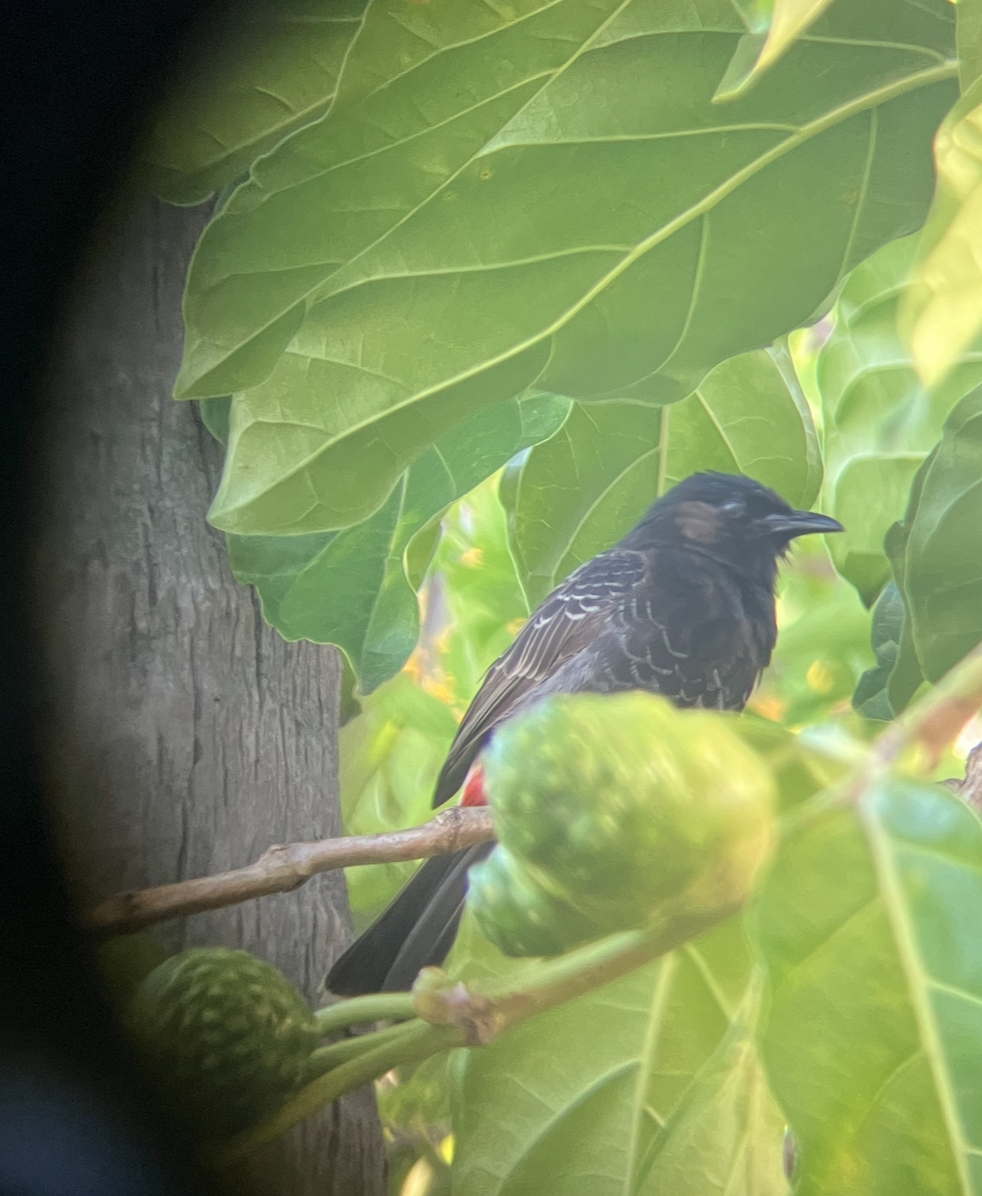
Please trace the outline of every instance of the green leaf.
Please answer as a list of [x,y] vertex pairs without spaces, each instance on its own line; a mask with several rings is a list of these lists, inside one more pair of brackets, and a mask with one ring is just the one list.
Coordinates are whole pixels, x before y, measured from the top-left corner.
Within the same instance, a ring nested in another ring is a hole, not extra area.
[[633,402],[578,403],[556,436],[533,449],[521,470],[512,511],[513,545],[530,601],[537,602],[576,567],[626,534],[651,503],[670,486],[700,468],[749,474],[776,489],[797,506],[810,506],[821,484],[821,463],[810,413],[783,347],[729,359],[710,373],[686,401],[659,409]]
[[978,388],[963,399],[948,416],[938,450],[927,460],[911,494],[910,504],[894,549],[902,562],[899,571],[917,661],[925,678],[935,682],[982,639],[982,469],[982,388]]
[[960,0],[956,9],[956,39],[959,67],[959,79],[963,95],[982,74],[982,4],[977,0]]
[[213,525],[227,532],[246,535],[295,535],[354,525],[376,513],[404,470],[446,434],[526,388],[538,352],[534,350],[411,408],[399,408],[381,420],[350,425],[347,403],[324,404],[323,398],[334,391],[335,364],[287,353],[267,383],[233,397],[223,478],[207,517]]
[[835,480],[831,508],[846,530],[839,543],[830,542],[830,551],[838,569],[856,588],[865,603],[870,604],[875,599],[889,576],[889,566],[883,545],[885,531],[904,507],[913,477],[924,457],[919,453],[884,453],[859,455],[846,462]]
[[770,993],[759,1042],[770,1082],[800,1145],[797,1196],[969,1196],[982,1190],[982,960],[982,825],[962,800],[942,789],[895,779],[864,795],[856,807],[839,807],[807,817],[785,839],[756,909],[757,938],[769,971]]
[[982,255],[978,249],[982,235],[982,80],[977,80],[952,110],[939,131],[934,147],[938,173],[937,191],[923,241],[923,255],[906,295],[899,317],[918,372],[926,386],[937,387],[969,349],[977,346],[982,327]]
[[836,5],[822,38],[801,37],[753,95],[722,108],[710,99],[744,25],[722,2],[701,14],[684,2],[612,4],[573,0],[501,15],[475,0],[404,7],[404,0],[374,3],[347,60],[335,105],[325,119],[291,136],[258,164],[203,237],[189,278],[187,354],[177,390],[184,398],[254,388],[235,400],[226,473],[211,516],[218,527],[240,533],[305,532],[356,522],[376,510],[400,473],[448,424],[532,384],[576,398],[680,399],[719,361],[769,342],[809,317],[850,269],[884,241],[921,224],[931,184],[930,137],[954,95],[951,14],[944,0]]
[[876,666],[864,672],[853,695],[853,707],[867,718],[888,721],[896,714],[891,704],[887,688],[890,676],[896,665],[904,626],[904,607],[902,595],[895,582],[890,582],[883,590],[874,609],[871,633],[871,642],[876,658]]
[[942,388],[931,394],[921,385],[896,330],[898,304],[917,246],[915,237],[888,245],[854,271],[835,306],[835,328],[818,357],[817,378],[823,405],[826,479],[826,509],[845,525],[845,533],[827,538],[829,550],[838,571],[855,586],[869,606],[891,575],[883,540],[888,527],[904,513],[912,477],[926,454],[937,441],[945,417],[957,400],[982,378],[982,354],[973,354],[960,364]]
[[[885,547],[890,561],[894,579],[904,601],[904,618],[901,627],[896,661],[886,680],[886,697],[895,715],[904,710],[924,680],[914,642],[911,619],[907,615],[908,601],[905,595],[906,573],[906,553],[910,529],[905,517],[904,521],[891,525],[885,538]],[[938,451],[937,445],[917,472],[911,486],[907,512],[916,510],[928,466]]]
[[199,407],[202,421],[214,438],[224,446],[228,441],[231,404],[231,396],[222,396],[200,400]]
[[348,46],[359,25],[365,0],[291,0],[270,7],[236,8],[232,17],[208,32],[215,46],[195,71],[189,73],[156,116],[140,155],[148,186],[165,201],[178,204],[197,204],[248,171],[253,161],[294,130],[322,116],[330,105]]
[[736,918],[658,962],[517,1027],[486,1049],[457,1055],[451,1102],[455,1137],[454,1192],[459,1196],[524,1196],[528,1193],[601,1196],[621,1196],[632,1191],[651,1143],[657,1138],[682,1094],[727,1033],[748,983],[751,965],[741,921]]
[[258,587],[265,617],[288,640],[302,639],[339,645],[351,662],[363,693],[368,693],[400,669],[415,647],[419,632],[418,599],[405,567],[405,556],[414,536],[514,454],[557,429],[569,411],[569,401],[548,394],[508,401],[473,417],[458,429],[442,437],[411,466],[379,511],[362,523],[342,531],[299,536],[228,536],[231,564],[238,580]]
[[754,1033],[760,1002],[760,986],[752,984],[739,1014],[730,1031],[696,1077],[651,1148],[637,1192],[641,1196],[729,1196],[737,1192],[752,1196],[778,1196],[789,1191],[783,1168],[784,1117],[774,1101],[758,1057]]
[[[175,390],[181,398],[251,387],[266,377],[290,339],[310,299],[332,275],[404,225],[415,210],[434,198],[498,131],[579,54],[617,9],[617,0],[555,4],[552,0],[525,0],[500,11],[474,1],[438,0],[409,8],[403,0],[383,0],[370,4],[345,62],[336,102],[325,119],[293,135],[253,169],[252,176],[204,233],[189,280],[186,311],[188,334],[184,365]],[[355,355],[349,368],[355,376],[362,363]],[[413,331],[413,350],[421,346]]]
[[669,408],[659,409],[639,404],[611,402],[602,404],[575,403],[566,423],[555,436],[532,451],[522,467],[515,493],[515,505],[510,513],[515,557],[530,606],[534,606],[582,562],[608,547],[629,530],[659,494],[658,450],[662,421]]
[[[821,15],[833,0],[773,0],[772,6],[762,0],[755,4],[757,20],[752,21],[750,31],[739,43],[725,75],[714,97],[715,102],[729,101],[745,94],[759,79]],[[763,10],[771,8],[769,19]],[[812,32],[820,33],[820,27]]]

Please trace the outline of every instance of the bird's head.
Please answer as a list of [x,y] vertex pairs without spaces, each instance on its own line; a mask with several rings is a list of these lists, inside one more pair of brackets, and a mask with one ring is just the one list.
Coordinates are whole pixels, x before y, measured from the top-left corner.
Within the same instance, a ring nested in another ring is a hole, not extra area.
[[751,565],[764,559],[775,561],[785,553],[792,540],[800,535],[843,531],[842,525],[830,517],[808,511],[795,510],[775,492],[746,476],[705,472],[691,475],[673,488],[654,504],[627,539],[633,545],[667,543],[695,548],[715,556],[725,557],[733,563]]

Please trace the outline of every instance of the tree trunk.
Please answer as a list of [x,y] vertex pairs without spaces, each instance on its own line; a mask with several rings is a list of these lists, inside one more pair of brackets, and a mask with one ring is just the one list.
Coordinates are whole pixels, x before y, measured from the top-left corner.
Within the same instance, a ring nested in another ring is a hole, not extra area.
[[[104,236],[68,316],[49,389],[51,421],[38,493],[41,509],[36,601],[46,649],[48,762],[69,872],[81,902],[93,903],[122,888],[142,887],[222,870],[251,861],[272,843],[340,835],[337,736],[341,664],[335,649],[287,642],[263,623],[255,596],[230,574],[223,538],[204,522],[218,480],[222,450],[203,426],[195,405],[170,398],[182,343],[180,300],[188,259],[208,213],[133,200]],[[244,947],[279,967],[313,1002],[329,964],[351,937],[344,878],[334,873],[317,877],[302,889],[165,925],[158,936],[171,950],[199,944]],[[353,1094],[269,1148],[251,1169],[259,1191],[287,1196],[373,1195],[384,1190],[384,1153],[371,1091]]]

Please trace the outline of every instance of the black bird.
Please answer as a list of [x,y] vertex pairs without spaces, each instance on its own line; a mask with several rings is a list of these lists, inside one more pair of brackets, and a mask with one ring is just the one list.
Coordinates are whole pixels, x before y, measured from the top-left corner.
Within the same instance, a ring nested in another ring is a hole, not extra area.
[[[493,664],[463,719],[437,781],[433,805],[441,805],[459,790],[474,762],[499,725],[552,693],[611,693],[640,689],[666,696],[678,706],[741,711],[771,656],[777,635],[774,594],[778,565],[796,536],[842,530],[841,524],[827,516],[793,509],[778,494],[747,477],[706,472],[689,476],[653,504],[635,528],[616,545],[585,563],[540,604],[508,650]],[[410,988],[421,967],[442,963],[453,941],[463,907],[468,867],[491,852],[489,843],[427,860],[379,918],[334,964],[326,986],[339,995]]]

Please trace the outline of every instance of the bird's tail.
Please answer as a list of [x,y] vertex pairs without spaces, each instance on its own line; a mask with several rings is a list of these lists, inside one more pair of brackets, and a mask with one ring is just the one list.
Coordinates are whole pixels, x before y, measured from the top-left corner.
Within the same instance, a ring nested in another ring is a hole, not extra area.
[[487,841],[452,854],[433,857],[424,862],[392,902],[375,921],[335,962],[326,980],[327,989],[342,997],[380,991],[402,991],[410,989],[420,969],[441,964],[446,957],[456,935],[465,900],[467,872],[471,865],[486,857],[495,845]]

